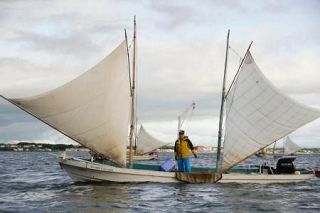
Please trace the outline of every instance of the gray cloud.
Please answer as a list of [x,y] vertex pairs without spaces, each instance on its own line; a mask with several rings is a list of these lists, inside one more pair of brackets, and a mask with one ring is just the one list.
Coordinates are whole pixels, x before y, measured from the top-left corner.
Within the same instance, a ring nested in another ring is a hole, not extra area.
[[[130,36],[132,32],[132,16],[136,13],[138,22],[138,92],[139,120],[146,123],[150,131],[169,139],[175,135],[176,115],[194,100],[197,102],[193,132],[200,144],[202,138],[206,143],[211,144],[210,140],[216,140],[217,116],[219,112],[220,96],[225,46],[226,29],[231,28],[231,46],[242,55],[250,41],[254,40],[252,52],[259,66],[266,76],[282,91],[307,105],[320,106],[319,68],[320,28],[319,1],[267,1],[263,2],[249,1],[154,1],[97,1],[93,2],[63,1],[0,1],[0,46],[0,94],[14,96],[29,96],[54,88],[76,77],[95,64],[115,47],[123,38],[123,29],[127,28]],[[5,131],[6,136],[0,136],[7,139],[16,137],[20,139],[29,138],[61,140],[57,134],[21,112],[0,102],[0,131]],[[227,83],[231,81],[239,62],[239,57],[230,52],[228,75]],[[315,123],[313,127],[300,133],[313,136],[313,140],[320,139],[319,124]],[[27,131],[14,134],[17,127]],[[201,126],[204,119],[206,127]]]
[[43,51],[49,52],[49,50],[51,54],[58,54],[73,55],[76,51],[78,57],[81,57],[81,53],[87,56],[87,54],[101,48],[101,47],[91,41],[90,37],[86,37],[85,34],[80,34],[74,33],[71,35],[61,38],[54,37],[41,35],[37,33],[23,31],[19,31],[14,33],[18,36],[11,41],[17,43],[19,45],[24,46],[26,50],[33,51],[39,51],[39,55]]
[[154,20],[156,20],[155,24],[156,26],[164,28],[166,30],[176,30],[180,27],[184,25],[186,25],[193,21],[194,21],[197,16],[197,12],[194,7],[194,5],[187,4],[189,3],[185,1],[179,1],[173,2],[170,4],[164,1],[150,1],[150,5],[153,11],[154,9],[155,13],[155,14],[159,14],[158,18]]
[[25,123],[29,123],[34,122],[35,119],[31,118],[33,117],[28,116],[20,110],[8,103],[1,99],[0,102],[0,113],[1,117],[0,122],[0,127],[6,126],[11,123],[13,123],[17,121],[20,121]]
[[190,105],[193,100],[196,104],[196,116],[200,117],[213,116],[219,116],[219,110],[221,94],[215,93],[208,94],[204,93],[200,95],[203,95],[200,98],[199,93],[193,95],[193,97],[186,95],[187,96],[182,95],[173,99],[167,99],[163,98],[158,100],[156,93],[155,93],[154,97],[149,99],[144,99],[143,96],[138,100],[138,112],[139,118],[145,121],[164,120],[169,120],[176,119],[179,114],[188,106]]

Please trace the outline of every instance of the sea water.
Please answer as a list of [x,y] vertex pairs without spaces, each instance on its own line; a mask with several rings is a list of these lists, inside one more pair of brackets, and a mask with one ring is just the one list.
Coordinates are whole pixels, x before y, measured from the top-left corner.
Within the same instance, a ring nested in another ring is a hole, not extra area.
[[[302,183],[280,184],[188,184],[181,183],[173,184],[143,183],[139,184],[121,183],[81,184],[75,184],[60,167],[55,156],[50,153],[40,152],[0,152],[0,212],[258,212],[262,211],[271,212],[320,212],[320,179]],[[298,167],[320,167],[320,155],[304,155],[297,158],[296,163]],[[200,154],[198,158],[191,161],[192,165],[205,166],[213,166],[215,162],[215,154]],[[160,153],[158,160],[150,163],[160,163],[173,157],[173,153]],[[257,163],[260,159],[253,157],[245,161],[244,164]]]

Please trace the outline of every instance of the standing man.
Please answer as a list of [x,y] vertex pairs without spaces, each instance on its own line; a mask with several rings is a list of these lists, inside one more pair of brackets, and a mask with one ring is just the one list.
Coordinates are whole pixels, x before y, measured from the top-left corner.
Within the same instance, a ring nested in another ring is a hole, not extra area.
[[175,159],[177,160],[178,164],[178,168],[179,172],[183,172],[190,173],[191,171],[190,160],[189,155],[190,157],[190,151],[189,153],[190,149],[196,159],[197,157],[196,151],[192,143],[188,138],[188,137],[184,135],[184,130],[180,130],[179,133],[179,138],[176,140],[174,149],[175,155]]

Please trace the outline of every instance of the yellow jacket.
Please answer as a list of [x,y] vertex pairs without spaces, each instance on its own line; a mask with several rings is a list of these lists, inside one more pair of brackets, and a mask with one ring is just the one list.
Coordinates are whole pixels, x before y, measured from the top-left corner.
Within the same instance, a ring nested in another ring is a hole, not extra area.
[[191,155],[190,154],[189,150],[191,150],[194,155],[196,155],[196,151],[194,147],[193,146],[192,142],[187,138],[189,137],[184,137],[184,138],[176,140],[174,149],[175,155],[175,156],[177,159],[182,158],[187,158]]

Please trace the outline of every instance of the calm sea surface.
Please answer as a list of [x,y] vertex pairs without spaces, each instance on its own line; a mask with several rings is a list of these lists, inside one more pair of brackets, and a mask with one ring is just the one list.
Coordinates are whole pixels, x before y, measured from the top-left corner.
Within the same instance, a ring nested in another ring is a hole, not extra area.
[[[252,184],[161,184],[154,183],[132,184],[115,184],[111,183],[99,184],[75,184],[60,167],[55,156],[49,153],[33,152],[0,152],[0,212],[257,212],[261,211],[278,212],[320,212],[320,179],[304,183],[292,184],[272,184],[268,185]],[[320,167],[320,155],[311,155],[307,156],[299,156],[296,162],[298,167]],[[214,164],[215,154],[200,154],[198,159],[192,159],[192,165],[210,166]],[[171,157],[172,153],[160,153],[159,162]],[[254,157],[244,163],[255,163],[260,160]]]

